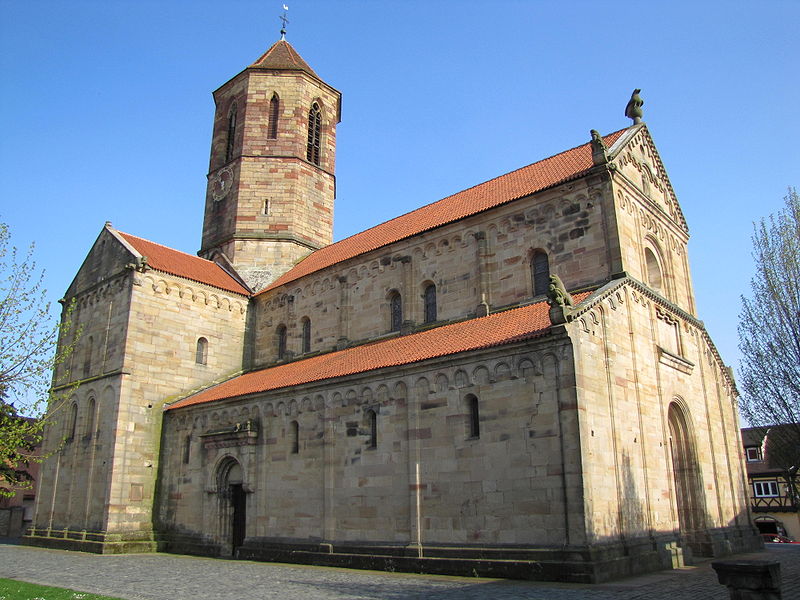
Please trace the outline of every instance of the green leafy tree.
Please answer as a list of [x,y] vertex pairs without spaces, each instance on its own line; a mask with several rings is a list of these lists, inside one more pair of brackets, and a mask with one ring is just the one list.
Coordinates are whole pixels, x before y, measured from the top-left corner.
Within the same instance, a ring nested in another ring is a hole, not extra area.
[[44,273],[38,269],[33,258],[33,244],[22,255],[11,243],[11,234],[7,225],[0,222],[0,496],[12,495],[14,490],[31,486],[25,470],[31,461],[41,461],[43,456],[37,452],[47,420],[57,418],[60,398],[50,393],[53,369],[71,354],[75,342],[65,343],[56,353],[56,344],[60,332],[70,328],[69,309],[60,324],[55,324],[43,285]]
[[785,206],[777,213],[754,224],[753,253],[756,265],[756,273],[751,282],[752,298],[743,297],[739,328],[739,347],[743,355],[741,364],[740,387],[742,394],[740,401],[741,412],[752,426],[769,429],[768,450],[770,466],[796,472],[800,462],[800,199],[796,189],[790,188],[785,199]]

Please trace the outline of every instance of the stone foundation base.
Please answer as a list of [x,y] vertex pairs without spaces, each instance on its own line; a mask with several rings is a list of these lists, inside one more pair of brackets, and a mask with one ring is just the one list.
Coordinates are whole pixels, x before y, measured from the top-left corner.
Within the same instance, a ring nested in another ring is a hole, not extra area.
[[105,554],[118,554],[154,552],[160,548],[152,532],[136,532],[112,533],[66,530],[54,530],[31,528],[21,539],[22,545]]
[[[243,545],[235,550],[235,557],[239,559],[389,571],[583,583],[599,583],[640,573],[684,566],[682,551],[674,537],[669,536],[662,539],[646,538],[617,543],[586,547],[530,548],[513,546],[501,547],[426,546],[385,544],[334,543],[280,540],[248,537]],[[162,547],[165,551],[210,556],[230,556],[230,546],[212,542],[203,536],[186,534],[165,534]]]

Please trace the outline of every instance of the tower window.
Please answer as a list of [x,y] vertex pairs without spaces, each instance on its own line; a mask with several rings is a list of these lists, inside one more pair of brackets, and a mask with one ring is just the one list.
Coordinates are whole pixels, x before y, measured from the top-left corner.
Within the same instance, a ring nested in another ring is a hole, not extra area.
[[390,331],[400,331],[403,319],[402,310],[402,299],[400,293],[395,290],[390,295],[389,301],[390,307]]
[[304,317],[302,321],[302,352],[307,353],[311,351],[311,322],[308,317]]
[[276,331],[277,339],[277,352],[279,360],[285,358],[287,346],[287,330],[285,325],[279,325]]
[[435,284],[431,283],[424,288],[424,323],[431,323],[437,321],[437,311],[436,288]]
[[271,214],[271,210],[270,199],[265,199],[264,202],[263,214],[267,216]]
[[550,275],[549,266],[549,262],[547,254],[541,250],[536,250],[532,257],[531,266],[533,286],[533,295],[536,296],[546,294],[549,286],[549,279]]
[[308,125],[307,160],[316,165],[320,164],[321,128],[321,112],[318,103],[314,102],[309,110]]
[[467,406],[467,420],[468,438],[480,438],[480,422],[478,398],[473,395],[468,395],[465,399]]
[[276,139],[278,132],[278,122],[280,110],[280,102],[277,93],[274,93],[270,101],[269,112],[268,139]]
[[237,123],[237,106],[234,102],[229,112],[228,121],[227,142],[226,147],[225,160],[226,164],[233,157],[234,145]]
[[197,340],[196,347],[196,354],[195,359],[197,364],[203,365],[207,364],[208,340],[203,337],[201,337]]

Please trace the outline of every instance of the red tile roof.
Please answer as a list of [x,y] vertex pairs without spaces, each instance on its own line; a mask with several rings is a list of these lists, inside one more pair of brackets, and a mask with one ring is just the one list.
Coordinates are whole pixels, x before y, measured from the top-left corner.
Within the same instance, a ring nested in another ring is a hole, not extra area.
[[147,264],[151,268],[238,294],[247,295],[251,293],[216,263],[125,233],[116,232],[135,249],[141,255],[147,257]]
[[[311,254],[274,282],[259,292],[265,292],[340,262],[420,233],[430,230],[579,177],[592,167],[591,145],[587,143],[498,177],[395,218],[316,251]],[[624,133],[625,129],[604,136],[604,141],[609,147]]]
[[[395,337],[252,372],[237,377],[178,401],[167,408],[168,410],[294,386],[389,367],[394,367],[452,354],[506,344],[543,335],[551,325],[546,301],[458,323],[446,325],[405,336]],[[577,303],[588,297],[591,292],[583,292],[572,297]]]
[[296,70],[303,71],[318,79],[319,77],[290,44],[284,40],[280,40],[274,44],[260,57],[249,68],[259,68],[281,70]]

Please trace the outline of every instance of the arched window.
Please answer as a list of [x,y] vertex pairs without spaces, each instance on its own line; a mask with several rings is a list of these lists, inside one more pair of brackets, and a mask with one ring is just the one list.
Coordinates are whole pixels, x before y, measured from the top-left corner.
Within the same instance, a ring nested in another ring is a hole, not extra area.
[[195,359],[197,364],[201,364],[203,365],[207,364],[208,341],[205,337],[201,337],[197,340],[196,349],[196,355]]
[[73,440],[75,436],[76,432],[77,425],[78,409],[77,403],[73,402],[70,407],[70,411],[69,416],[66,422],[67,426],[65,430],[66,437],[66,441],[69,442]]
[[657,258],[653,251],[649,248],[645,248],[645,258],[647,274],[647,282],[651,288],[659,292],[662,292],[663,284],[662,271]]
[[291,449],[291,454],[298,454],[300,446],[299,445],[299,422],[295,420],[290,423]]
[[234,145],[237,123],[237,105],[234,103],[231,107],[228,116],[228,121],[227,140],[225,158],[226,164],[233,157]]
[[377,420],[377,415],[376,410],[370,409],[366,411],[365,417],[367,421],[369,438],[368,443],[368,448],[377,448],[378,441]]
[[468,438],[480,438],[480,419],[478,398],[473,395],[468,395],[465,399],[467,410],[467,420]]
[[314,164],[319,165],[320,161],[321,131],[321,112],[318,103],[314,102],[309,110],[308,123],[307,159]]
[[402,299],[400,293],[395,290],[390,293],[389,301],[390,311],[390,331],[400,331],[403,319],[402,308]]
[[436,287],[432,282],[424,288],[424,323],[431,323],[437,321]]
[[531,263],[531,267],[533,286],[533,295],[536,296],[546,294],[548,290],[550,273],[549,268],[549,262],[547,254],[541,250],[536,250],[533,254]]
[[282,324],[278,326],[276,331],[277,339],[277,354],[279,360],[284,358],[286,354],[287,344],[287,330],[285,325]]
[[302,352],[307,353],[311,351],[311,323],[310,318],[304,317],[302,321]]
[[280,104],[278,94],[274,93],[270,101],[269,112],[268,139],[276,139],[278,132],[278,122],[280,110]]
[[85,436],[92,436],[95,430],[96,408],[96,402],[94,397],[91,397],[88,402],[87,412],[86,419]]
[[90,376],[91,371],[91,367],[93,347],[93,340],[92,336],[89,336],[87,342],[85,350],[83,369],[83,377],[86,378]]

